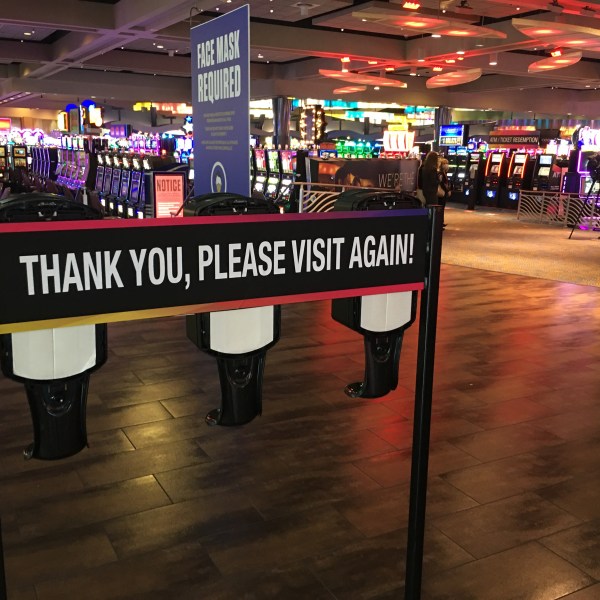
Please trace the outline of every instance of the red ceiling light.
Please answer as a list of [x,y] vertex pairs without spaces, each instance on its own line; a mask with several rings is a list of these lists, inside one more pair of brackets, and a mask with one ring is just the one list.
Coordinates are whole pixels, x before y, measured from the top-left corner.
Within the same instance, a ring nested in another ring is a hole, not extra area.
[[443,71],[443,67],[439,66],[434,66],[432,70],[435,72],[439,72]]
[[421,7],[419,2],[413,2],[408,0],[403,3],[403,8],[413,10],[417,10]]
[[393,67],[387,67],[386,66],[385,71],[390,72],[395,70],[395,68]]
[[550,52],[550,55],[553,57],[558,57],[562,56],[563,51],[559,48],[556,48]]
[[377,65],[378,63],[378,61],[374,60],[369,60],[368,63],[370,65]]
[[340,59],[342,63],[349,63],[351,59],[350,58],[350,57],[345,56],[347,57],[344,57]]

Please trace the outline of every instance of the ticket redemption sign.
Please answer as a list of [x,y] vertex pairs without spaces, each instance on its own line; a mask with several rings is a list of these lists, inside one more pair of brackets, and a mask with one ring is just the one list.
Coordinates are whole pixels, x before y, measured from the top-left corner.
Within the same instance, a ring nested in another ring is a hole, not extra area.
[[95,323],[330,298],[419,289],[423,287],[428,218],[424,209],[398,211],[213,217],[192,217],[174,220],[29,223],[0,225],[0,253],[3,257],[3,267],[0,271],[0,288],[11,292],[0,295],[0,333],[87,323]]
[[249,114],[250,68],[249,55],[249,6],[246,5],[191,29],[192,83],[195,164],[194,193],[198,195],[214,192],[232,192],[250,196],[250,167],[248,153],[250,135]]

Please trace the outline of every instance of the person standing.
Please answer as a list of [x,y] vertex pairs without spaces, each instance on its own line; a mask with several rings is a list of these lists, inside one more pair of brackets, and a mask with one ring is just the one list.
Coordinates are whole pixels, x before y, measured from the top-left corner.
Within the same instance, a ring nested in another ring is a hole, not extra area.
[[438,153],[434,151],[430,151],[426,156],[418,172],[418,178],[417,189],[421,191],[426,206],[438,204],[437,192],[438,188]]
[[[443,157],[439,159],[438,178],[438,188],[437,192],[438,202],[440,204],[445,208],[446,202],[449,198],[451,194],[451,186],[448,177],[449,161]],[[447,224],[443,221],[443,229]]]

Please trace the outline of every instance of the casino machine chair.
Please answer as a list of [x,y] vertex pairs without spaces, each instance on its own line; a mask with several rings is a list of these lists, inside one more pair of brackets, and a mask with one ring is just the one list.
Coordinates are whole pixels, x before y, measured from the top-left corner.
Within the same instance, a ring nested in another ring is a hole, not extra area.
[[[100,324],[38,330],[0,335],[0,366],[4,375],[14,380],[24,383],[33,423],[34,441],[24,451],[25,458],[34,458],[50,460],[64,458],[77,453],[87,446],[86,407],[90,373],[105,363],[107,356],[107,324]],[[57,195],[45,193],[32,193],[15,196],[0,203],[0,223],[100,219],[101,215],[89,207]]]

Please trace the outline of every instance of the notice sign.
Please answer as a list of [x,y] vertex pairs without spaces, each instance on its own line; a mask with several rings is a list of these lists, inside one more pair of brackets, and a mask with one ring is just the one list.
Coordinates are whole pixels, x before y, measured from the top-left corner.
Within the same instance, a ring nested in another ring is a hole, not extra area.
[[233,192],[248,196],[250,192],[250,169],[248,150],[250,136],[249,123],[249,6],[246,5],[191,29],[192,83],[195,164],[194,193],[198,195],[214,192]]
[[0,289],[11,291],[0,295],[0,333],[22,330],[140,318],[419,289],[423,288],[429,220],[426,209],[413,210],[218,217],[193,217],[177,220],[143,220],[6,224],[0,227],[0,254],[3,258],[3,267],[0,271]]
[[[170,217],[175,216],[185,201],[186,192],[185,177],[185,173],[154,173],[154,192],[155,214],[156,218]],[[178,216],[183,216],[182,210]]]

